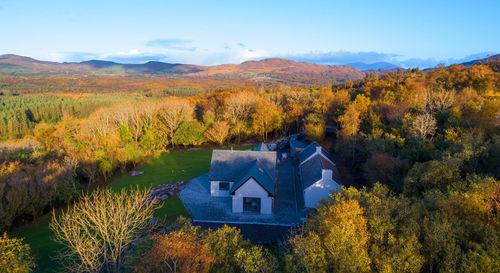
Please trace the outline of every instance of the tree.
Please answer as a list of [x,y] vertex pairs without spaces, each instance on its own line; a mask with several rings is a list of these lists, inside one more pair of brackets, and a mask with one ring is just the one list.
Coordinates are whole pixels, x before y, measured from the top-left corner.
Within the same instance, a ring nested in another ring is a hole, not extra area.
[[50,227],[54,233],[55,241],[66,246],[67,250],[62,253],[62,260],[67,262],[66,266],[69,271],[86,272],[97,272],[104,269],[117,273],[123,265],[123,253],[132,242],[138,239],[155,211],[158,207],[148,200],[149,196],[149,190],[142,190],[138,189],[127,191],[123,189],[119,192],[115,192],[109,189],[95,191],[92,195],[85,195],[75,204],[58,216],[53,212]]
[[306,234],[303,230],[294,236],[289,238],[289,242],[291,250],[291,254],[287,258],[287,271],[292,272],[307,272],[305,273],[328,272],[328,267],[326,252],[322,246],[321,239],[315,232],[310,232]]
[[248,273],[267,273],[276,272],[277,266],[277,260],[271,255],[267,249],[263,249],[262,246],[253,246],[250,248],[241,248],[236,254],[236,259],[239,261],[242,271]]
[[437,128],[437,122],[435,118],[429,113],[423,113],[418,115],[417,115],[412,122],[411,133],[418,138],[423,139],[427,139],[428,136],[433,136]]
[[304,131],[307,136],[309,140],[320,142],[324,139],[325,135],[325,123],[324,119],[321,119],[318,115],[314,113],[310,113],[306,118]]
[[433,160],[422,163],[417,162],[409,171],[404,182],[403,192],[408,195],[419,196],[424,192],[433,189],[438,189],[444,191],[446,190],[448,186],[460,179],[460,170],[461,160],[457,158],[447,158],[441,161]]
[[224,115],[227,120],[229,120],[235,132],[238,139],[238,143],[240,142],[240,138],[241,132],[244,127],[244,123],[248,121],[255,109],[255,107],[258,101],[258,97],[255,93],[251,92],[241,92],[232,95],[225,99],[224,103],[225,109]]
[[253,126],[254,132],[262,136],[263,140],[267,140],[268,133],[280,127],[282,121],[281,114],[277,105],[266,100],[260,100],[256,107],[255,112],[252,116],[253,122]]
[[199,273],[208,272],[215,260],[213,253],[197,232],[187,232],[182,229],[178,231],[174,231],[164,235],[157,235],[153,237],[153,247],[148,251],[135,270],[137,272],[173,272],[201,272]]
[[189,101],[184,99],[174,98],[168,98],[160,103],[157,109],[157,116],[161,123],[165,126],[167,130],[167,134],[171,142],[173,148],[175,145],[174,134],[182,122],[190,120],[193,118],[194,108]]
[[366,225],[367,221],[363,214],[363,209],[356,200],[338,200],[333,204],[319,208],[318,215],[319,229],[318,231],[323,240],[323,244],[329,258],[332,267],[335,272],[368,272],[370,269],[370,261],[367,246],[370,235],[367,231]]
[[350,104],[347,108],[345,114],[339,117],[339,121],[341,125],[342,130],[341,132],[342,136],[353,137],[353,139],[358,132],[361,121],[360,117],[360,113],[356,108],[354,104]]
[[249,241],[244,240],[238,229],[224,225],[223,227],[216,230],[207,232],[206,237],[205,237],[208,244],[215,255],[216,262],[213,268],[213,272],[236,272],[239,268],[239,262],[236,258],[236,254],[240,249],[249,247],[250,245]]
[[347,108],[345,114],[339,117],[339,121],[342,129],[340,133],[344,137],[352,140],[352,161],[354,165],[355,159],[355,154],[356,136],[358,132],[361,121],[360,116],[360,112],[356,108],[355,104],[351,103]]
[[224,121],[217,121],[212,123],[211,127],[205,131],[205,135],[209,140],[219,144],[222,145],[227,138],[229,134],[229,131],[230,127],[228,123]]
[[193,121],[186,121],[181,124],[176,132],[175,131],[174,138],[176,143],[184,146],[191,145],[200,145],[207,141],[204,134],[205,130],[204,125],[195,120]]
[[9,238],[5,232],[1,238],[0,236],[0,271],[7,273],[25,273],[32,272],[35,267],[34,259],[30,252],[30,245],[23,243],[23,239],[13,238]]

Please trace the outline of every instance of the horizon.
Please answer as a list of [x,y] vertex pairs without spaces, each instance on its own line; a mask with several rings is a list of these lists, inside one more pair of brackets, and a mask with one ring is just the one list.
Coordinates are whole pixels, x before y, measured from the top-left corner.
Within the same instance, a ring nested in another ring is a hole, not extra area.
[[309,3],[276,1],[271,3],[260,1],[250,3],[221,1],[207,3],[200,1],[181,3],[170,1],[147,1],[143,4],[132,1],[109,1],[102,3],[93,0],[82,3],[67,3],[61,0],[40,2],[34,1],[17,2],[10,0],[0,0],[0,31],[8,38],[0,44],[0,53],[27,56],[39,60],[61,62],[79,62],[91,60],[113,61],[119,63],[144,63],[150,61],[202,65],[237,64],[250,60],[258,60],[276,57],[325,65],[348,65],[354,63],[370,64],[384,62],[405,68],[414,67],[426,68],[464,62],[500,53],[500,32],[497,28],[500,20],[495,11],[500,7],[500,3],[493,1],[456,1],[405,3],[393,0],[380,3],[357,1],[346,3],[335,1],[316,1]]

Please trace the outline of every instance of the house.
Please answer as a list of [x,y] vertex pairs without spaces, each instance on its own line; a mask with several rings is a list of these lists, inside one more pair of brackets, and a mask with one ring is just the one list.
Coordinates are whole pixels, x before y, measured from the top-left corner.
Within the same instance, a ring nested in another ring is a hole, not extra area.
[[321,199],[328,197],[331,192],[340,190],[340,185],[342,182],[338,170],[328,154],[320,145],[314,142],[304,148],[298,155],[299,167],[299,171],[302,184],[304,200],[304,204],[306,208],[313,208],[318,204]]
[[210,186],[210,195],[213,197],[228,197],[232,198],[232,213],[248,213],[271,214],[273,209],[273,205],[276,188],[276,152],[272,151],[252,151],[222,150],[213,150],[211,164],[208,179]]

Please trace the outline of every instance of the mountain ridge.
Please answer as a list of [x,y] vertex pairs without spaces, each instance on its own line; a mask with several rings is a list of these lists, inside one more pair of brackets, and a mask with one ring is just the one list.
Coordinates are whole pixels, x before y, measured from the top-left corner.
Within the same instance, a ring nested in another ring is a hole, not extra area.
[[[38,60],[28,57],[11,54],[0,55],[0,64],[4,64],[4,69],[0,69],[0,73],[16,75],[23,74],[45,74],[49,75],[62,73],[83,74],[81,75],[94,74],[99,75],[103,74],[116,75],[145,75],[166,76],[187,79],[193,78],[200,79],[228,79],[262,81],[273,81],[302,84],[328,83],[362,78],[364,73],[354,67],[333,65],[323,65],[304,62],[297,62],[289,59],[279,58],[270,58],[246,61],[239,64],[225,64],[209,66],[151,61],[140,64],[131,64],[102,60],[91,60],[79,62],[50,62]],[[17,67],[9,67],[5,64],[15,65]]]

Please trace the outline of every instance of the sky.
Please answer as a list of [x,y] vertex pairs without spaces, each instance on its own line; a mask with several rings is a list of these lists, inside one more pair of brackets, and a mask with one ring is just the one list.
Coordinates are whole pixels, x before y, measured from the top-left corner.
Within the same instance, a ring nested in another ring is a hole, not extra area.
[[395,0],[382,1],[378,0],[334,0],[320,1],[242,0],[236,1],[152,0],[130,1],[98,0],[73,1],[61,0],[0,0],[0,54],[17,54],[43,60],[75,62],[93,59],[109,60],[126,63],[142,63],[148,61],[210,65],[226,63],[239,63],[247,60],[280,57],[323,64],[335,64],[389,62],[405,67],[426,67],[463,61],[500,53],[500,1],[424,0],[415,1]]

